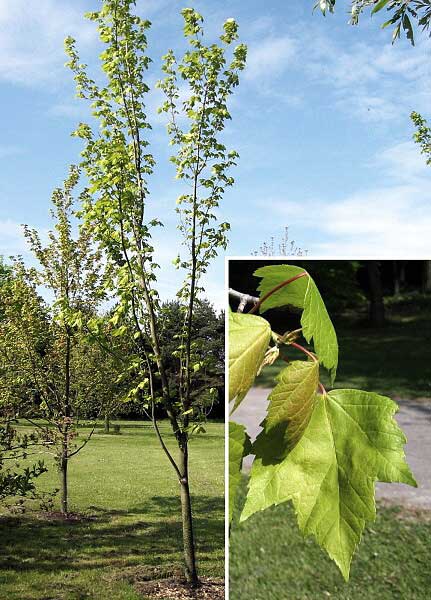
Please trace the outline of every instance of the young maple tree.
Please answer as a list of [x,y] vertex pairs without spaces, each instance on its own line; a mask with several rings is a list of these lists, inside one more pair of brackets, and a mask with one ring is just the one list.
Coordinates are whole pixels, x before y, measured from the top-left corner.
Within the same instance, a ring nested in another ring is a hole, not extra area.
[[[405,460],[403,448],[406,438],[393,417],[399,407],[391,400],[376,393],[352,389],[333,389],[328,392],[318,380],[321,367],[329,371],[331,384],[335,381],[338,361],[338,345],[335,331],[321,296],[312,278],[303,268],[286,264],[276,264],[260,268],[253,274],[260,278],[259,299],[239,294],[242,305],[251,301],[254,307],[247,313],[229,313],[229,397],[234,403],[234,410],[242,401],[260,370],[279,356],[281,346],[296,348],[304,353],[305,360],[293,360],[279,373],[277,385],[270,394],[266,417],[262,423],[262,430],[252,445],[244,426],[230,422],[229,497],[231,517],[240,480],[243,457],[254,454],[246,499],[240,518],[241,522],[260,510],[289,500],[293,501],[299,526],[304,535],[312,534],[338,566],[348,581],[351,561],[367,521],[374,521],[376,514],[374,491],[375,481],[398,482],[416,486],[415,480]],[[291,306],[301,309],[301,328],[280,334],[272,331],[268,321],[255,312],[263,313],[270,309]],[[295,340],[302,337],[313,346],[313,351],[306,349]]]
[[[73,38],[65,40],[69,66],[74,73],[78,96],[91,101],[93,117],[100,123],[97,131],[87,124],[80,124],[75,134],[85,141],[82,164],[90,184],[90,195],[83,207],[84,219],[91,225],[112,269],[108,284],[119,300],[112,321],[118,335],[131,333],[136,340],[139,361],[132,366],[139,382],[133,391],[149,409],[157,437],[179,481],[181,503],[186,579],[193,584],[198,583],[189,480],[189,437],[201,428],[202,411],[195,412],[193,400],[194,380],[202,366],[193,338],[193,324],[197,298],[202,289],[201,278],[219,249],[226,247],[226,235],[229,225],[218,221],[216,212],[226,187],[234,183],[229,171],[238,156],[235,151],[228,151],[219,138],[230,116],[226,103],[239,81],[238,73],[245,67],[246,49],[244,45],[232,46],[237,37],[238,26],[232,18],[225,21],[219,44],[204,42],[202,15],[190,8],[183,9],[184,34],[189,47],[179,61],[171,49],[165,55],[162,69],[166,76],[158,85],[167,98],[159,110],[169,116],[168,133],[176,152],[171,158],[176,168],[176,177],[183,185],[183,192],[175,202],[184,249],[175,260],[176,267],[185,271],[184,282],[177,294],[181,307],[181,331],[175,336],[176,346],[171,352],[178,360],[175,386],[170,385],[170,375],[167,371],[162,336],[164,318],[158,291],[158,275],[151,233],[161,225],[160,219],[148,217],[150,196],[148,180],[155,168],[155,160],[149,149],[148,132],[151,128],[146,112],[145,98],[150,89],[145,79],[151,60],[147,54],[147,33],[151,23],[133,13],[134,0],[104,0],[101,9],[85,16],[96,23],[104,49],[100,56],[102,70],[106,77],[105,85],[96,83],[89,75],[86,65],[81,64]],[[178,455],[174,456],[165,444],[156,419],[156,405],[168,419],[178,447]]]
[[[94,379],[87,377],[88,366],[81,361],[84,349],[81,329],[84,321],[90,318],[104,295],[101,280],[102,269],[99,251],[93,248],[93,239],[89,228],[82,227],[75,235],[73,230],[74,190],[79,180],[79,168],[72,166],[63,188],[56,189],[52,196],[55,230],[48,232],[48,243],[44,246],[38,232],[25,226],[24,232],[31,249],[39,264],[37,268],[26,268],[22,259],[16,259],[10,276],[0,289],[0,304],[2,308],[0,323],[0,370],[2,374],[2,385],[0,389],[0,404],[13,408],[15,414],[28,420],[40,433],[49,452],[53,454],[60,473],[61,497],[61,512],[68,514],[68,462],[87,444],[94,429],[81,440],[77,440],[77,418],[81,407],[93,394]],[[52,302],[45,301],[38,292],[38,286],[43,286],[52,296]]]

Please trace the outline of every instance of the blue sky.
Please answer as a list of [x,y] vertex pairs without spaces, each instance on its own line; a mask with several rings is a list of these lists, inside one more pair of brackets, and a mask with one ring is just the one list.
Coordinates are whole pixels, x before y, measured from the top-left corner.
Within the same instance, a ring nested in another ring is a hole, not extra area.
[[[225,135],[227,145],[238,150],[241,157],[234,174],[237,184],[227,192],[221,211],[222,218],[232,223],[228,255],[247,255],[272,236],[280,238],[286,225],[292,238],[311,255],[328,256],[429,257],[431,253],[431,171],[411,140],[413,129],[408,115],[414,109],[431,118],[431,42],[419,34],[415,48],[403,40],[391,47],[389,30],[380,31],[378,19],[364,16],[358,28],[348,26],[347,2],[338,1],[338,14],[325,17],[312,12],[313,0],[260,2],[243,0],[211,2],[189,2],[204,14],[209,38],[215,38],[224,19],[234,17],[239,21],[241,38],[249,47],[248,67],[231,105],[232,118]],[[75,98],[72,76],[64,67],[63,40],[67,34],[75,36],[84,61],[95,67],[99,46],[93,25],[82,18],[82,13],[99,7],[96,0],[0,0],[0,92],[1,114],[0,160],[0,255],[23,254],[30,261],[20,230],[22,222],[46,231],[49,227],[50,192],[64,180],[69,164],[79,160],[80,142],[69,135],[79,121],[88,120],[87,106]],[[174,295],[178,277],[169,262],[177,255],[179,242],[175,227],[175,200],[182,191],[174,178],[163,120],[155,111],[159,98],[156,91],[147,100],[154,127],[151,143],[159,164],[150,184],[152,214],[160,216],[166,225],[157,236],[161,289],[165,297]],[[160,76],[160,57],[169,47],[182,48],[180,9],[187,4],[171,0],[138,0],[138,11],[154,22],[149,38],[149,53],[154,62],[148,76],[151,86]],[[205,281],[209,297],[220,305],[223,286],[223,260],[218,260]]]

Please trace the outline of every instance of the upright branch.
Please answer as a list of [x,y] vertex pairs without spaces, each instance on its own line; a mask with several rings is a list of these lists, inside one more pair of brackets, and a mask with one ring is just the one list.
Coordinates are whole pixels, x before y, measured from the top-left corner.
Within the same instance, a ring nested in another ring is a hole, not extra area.
[[[154,286],[156,279],[151,233],[152,229],[162,224],[158,219],[146,220],[145,213],[148,191],[146,179],[153,171],[155,161],[148,149],[149,144],[144,135],[151,127],[147,120],[143,98],[149,90],[144,78],[151,60],[146,54],[147,44],[146,34],[151,22],[131,14],[132,1],[128,0],[105,1],[100,11],[87,14],[87,18],[97,23],[100,38],[106,47],[100,56],[102,69],[106,76],[106,86],[100,87],[88,76],[85,64],[80,63],[73,38],[66,38],[66,51],[70,58],[68,65],[75,74],[78,96],[91,101],[92,114],[101,123],[96,136],[89,125],[81,123],[74,134],[85,141],[82,164],[89,179],[91,195],[84,204],[83,211],[86,222],[92,224],[101,248],[105,251],[112,268],[107,286],[117,291],[119,301],[111,321],[116,326],[123,315],[131,314],[136,338],[140,348],[142,380],[150,383],[146,368],[151,365],[150,373],[157,372],[161,388],[161,397],[175,435],[180,441],[181,435],[160,349],[158,316],[159,304],[158,294]],[[151,403],[157,401],[155,395],[150,398]],[[148,384],[144,390],[151,392]]]
[[[239,82],[239,72],[245,68],[246,47],[240,43],[233,51],[229,63],[226,55],[229,48],[238,37],[238,27],[234,19],[228,19],[223,26],[223,32],[220,37],[221,45],[204,44],[203,17],[193,9],[184,9],[182,13],[184,20],[184,33],[190,47],[179,62],[172,49],[165,55],[163,69],[166,75],[158,84],[167,97],[160,110],[169,115],[168,132],[172,145],[177,146],[177,152],[170,158],[176,167],[176,177],[187,185],[189,190],[178,197],[176,210],[180,220],[179,226],[185,251],[183,257],[179,252],[175,265],[186,272],[183,284],[177,295],[183,308],[183,325],[178,352],[180,363],[180,401],[183,406],[182,427],[187,432],[191,412],[191,386],[193,373],[199,371],[202,365],[195,361],[192,343],[193,317],[196,300],[202,288],[200,282],[209,265],[221,248],[226,248],[229,223],[217,221],[217,210],[226,188],[233,185],[235,179],[228,173],[235,164],[239,154],[234,150],[229,150],[219,139],[227,121],[231,118],[227,105],[228,99]],[[186,91],[180,88],[181,79],[187,83]]]

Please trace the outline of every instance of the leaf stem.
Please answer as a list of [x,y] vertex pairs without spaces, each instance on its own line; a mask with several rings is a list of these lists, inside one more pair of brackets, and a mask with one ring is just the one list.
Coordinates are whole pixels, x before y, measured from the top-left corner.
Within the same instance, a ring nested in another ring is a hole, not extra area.
[[[326,395],[328,393],[327,392],[325,388],[321,382],[319,380],[318,386],[320,391],[322,395]],[[290,363],[290,359],[288,357],[284,356],[280,356],[281,359],[288,364]],[[304,352],[308,354],[314,358],[314,360],[317,360],[315,356],[310,353],[304,348],[300,347]],[[294,345],[297,347],[300,345],[296,344]]]
[[318,360],[315,354],[312,353],[302,346],[298,344],[295,342],[290,342],[289,346],[290,345],[296,348],[304,353],[311,358],[314,362],[318,362]]
[[252,308],[249,312],[250,315],[256,312],[264,301],[266,300],[277,291],[282,288],[300,278],[308,275],[307,271],[304,271],[289,279],[282,282],[273,288],[262,297],[258,301]]

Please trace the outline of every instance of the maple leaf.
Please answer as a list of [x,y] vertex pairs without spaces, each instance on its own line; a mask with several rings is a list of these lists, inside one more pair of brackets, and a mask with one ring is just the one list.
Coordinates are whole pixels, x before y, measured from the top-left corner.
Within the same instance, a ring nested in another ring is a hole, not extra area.
[[235,400],[234,411],[241,402],[252,385],[264,359],[271,335],[271,329],[269,323],[260,316],[230,312],[229,317],[229,400]]
[[[351,560],[366,523],[375,519],[375,481],[399,482],[417,486],[406,462],[403,449],[406,439],[393,417],[398,408],[392,400],[377,394],[356,390],[335,390],[323,395],[316,394],[310,371],[303,370],[309,380],[299,395],[298,385],[293,384],[299,369],[288,366],[273,393],[263,429],[253,446],[255,458],[251,472],[247,498],[241,517],[241,522],[259,510],[292,499],[299,526],[304,535],[314,535],[317,541],[337,564],[346,580],[348,580]],[[304,403],[304,412],[299,420],[297,411],[300,395]],[[281,394],[284,394],[285,404],[281,415]],[[276,423],[271,416],[277,414]]]
[[336,334],[333,325],[315,282],[303,268],[289,265],[272,265],[256,269],[254,275],[262,278],[258,288],[261,298],[277,286],[290,279],[297,278],[279,289],[265,299],[260,306],[260,312],[262,313],[271,308],[280,307],[290,305],[303,309],[301,320],[302,332],[304,337],[309,343],[313,340],[314,349],[321,363],[330,371],[331,383],[334,383],[338,361],[338,346]]
[[231,521],[236,498],[241,479],[242,462],[244,457],[251,453],[252,449],[250,439],[244,426],[231,421],[229,423],[229,522]]

